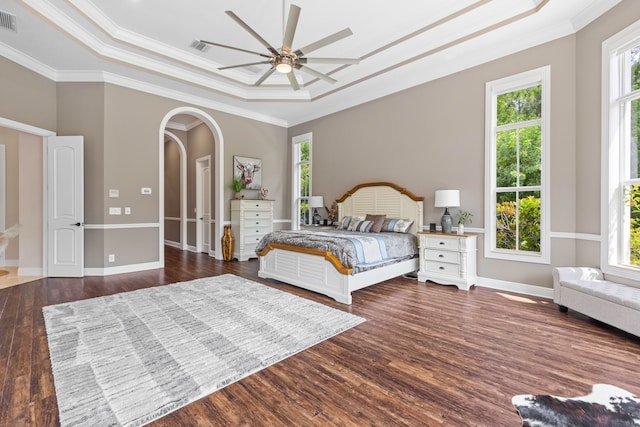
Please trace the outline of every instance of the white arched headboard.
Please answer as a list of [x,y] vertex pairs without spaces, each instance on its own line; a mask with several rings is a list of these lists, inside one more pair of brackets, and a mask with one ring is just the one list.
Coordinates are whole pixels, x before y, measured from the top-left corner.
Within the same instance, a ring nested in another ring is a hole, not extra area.
[[423,197],[418,197],[406,189],[392,183],[382,182],[376,182],[357,185],[337,200],[338,212],[338,220],[346,216],[365,216],[369,214],[386,214],[388,218],[409,219],[415,221],[410,230],[413,235],[423,230]]

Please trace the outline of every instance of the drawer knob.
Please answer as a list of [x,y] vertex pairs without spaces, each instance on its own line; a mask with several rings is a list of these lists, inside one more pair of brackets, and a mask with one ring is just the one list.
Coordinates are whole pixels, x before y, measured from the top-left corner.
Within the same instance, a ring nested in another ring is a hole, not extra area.
[[440,270],[444,270],[445,268],[441,266],[439,268]]
[[440,257],[438,258],[444,258],[444,255],[442,254],[437,255]]
[[441,242],[443,241],[439,242],[440,245],[444,245],[445,243],[446,242]]

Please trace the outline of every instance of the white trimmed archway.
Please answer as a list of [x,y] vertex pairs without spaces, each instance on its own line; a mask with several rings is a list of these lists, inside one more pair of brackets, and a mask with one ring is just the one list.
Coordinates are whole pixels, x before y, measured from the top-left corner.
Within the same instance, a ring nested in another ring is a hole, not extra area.
[[[220,127],[210,115],[199,109],[191,107],[178,107],[168,112],[161,121],[159,132],[159,220],[162,225],[159,231],[159,258],[161,266],[164,267],[164,162],[164,147],[165,135],[176,141],[175,135],[171,135],[166,129],[167,124],[173,116],[180,114],[188,114],[200,119],[210,130],[214,139],[215,186],[214,191],[215,208],[213,212],[215,242],[213,256],[217,259],[222,259],[220,237],[223,231],[224,219],[224,168],[223,164],[224,150],[224,140]],[[181,165],[181,181],[181,192],[185,195],[181,197],[181,223],[182,245],[186,245],[186,152],[183,153],[184,147],[180,148],[182,160]]]

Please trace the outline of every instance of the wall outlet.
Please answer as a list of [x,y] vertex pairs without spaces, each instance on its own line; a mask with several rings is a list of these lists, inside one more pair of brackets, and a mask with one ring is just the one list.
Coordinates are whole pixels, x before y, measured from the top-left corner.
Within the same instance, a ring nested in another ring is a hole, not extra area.
[[131,208],[129,207],[125,207],[124,210],[124,214],[126,215],[130,215],[131,213]]
[[115,254],[109,254],[108,257],[108,262],[113,263],[111,262],[115,262]]

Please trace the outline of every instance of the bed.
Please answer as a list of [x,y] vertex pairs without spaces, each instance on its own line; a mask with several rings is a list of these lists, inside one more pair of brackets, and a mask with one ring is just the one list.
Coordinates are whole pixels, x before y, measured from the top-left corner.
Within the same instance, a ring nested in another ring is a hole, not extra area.
[[[417,250],[415,255],[395,262],[381,262],[377,265],[357,266],[344,265],[339,254],[335,254],[330,250],[326,250],[295,245],[285,240],[272,240],[274,232],[264,237],[256,249],[259,259],[259,277],[276,280],[325,295],[345,304],[352,304],[352,292],[389,279],[418,270],[419,262]],[[417,233],[423,229],[423,198],[417,196],[405,189],[391,183],[379,182],[358,185],[337,200],[338,213],[337,218],[354,217],[364,218],[368,215],[386,215],[386,218],[406,220],[411,223],[405,234],[412,238],[417,249]],[[308,230],[301,230],[302,239],[311,234]],[[361,233],[372,235],[390,235],[395,233]],[[322,232],[313,234],[326,234]]]

